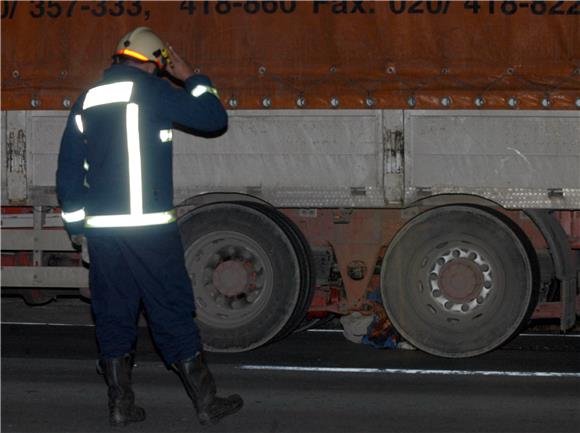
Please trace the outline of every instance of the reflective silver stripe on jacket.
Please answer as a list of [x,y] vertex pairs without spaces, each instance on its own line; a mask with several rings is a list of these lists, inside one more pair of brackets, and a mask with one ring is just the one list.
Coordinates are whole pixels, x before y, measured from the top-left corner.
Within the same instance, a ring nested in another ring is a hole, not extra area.
[[83,104],[83,110],[96,106],[121,102],[129,102],[132,94],[133,82],[119,82],[117,83],[113,83],[92,88],[88,91]]
[[201,96],[202,95],[207,92],[210,93],[219,98],[219,95],[217,89],[207,86],[199,84],[191,92],[192,96],[197,97]]
[[[142,166],[139,125],[139,105],[130,101],[134,82],[119,82],[96,87],[88,91],[83,106],[84,110],[96,106],[113,103],[127,102],[125,111],[129,177],[130,213],[119,215],[98,215],[83,217],[85,221],[85,227],[92,228],[135,227],[166,224],[176,221],[176,214],[174,210],[152,213],[143,213]],[[160,138],[171,138],[171,129],[168,133],[164,131]]]
[[174,210],[164,212],[141,214],[110,215],[98,216],[88,216],[86,219],[85,226],[91,228],[103,228],[126,227],[136,227],[167,224],[176,221],[176,212]]
[[67,223],[73,223],[83,221],[85,218],[85,212],[84,208],[71,212],[66,212],[62,211],[61,214],[62,219]]
[[82,116],[77,114],[76,116],[75,114],[75,122],[78,129],[80,133],[83,133],[84,131],[84,127],[82,119]]
[[168,142],[172,141],[172,135],[173,137],[172,129],[168,129],[164,130],[160,130],[159,133],[159,137],[161,142]]

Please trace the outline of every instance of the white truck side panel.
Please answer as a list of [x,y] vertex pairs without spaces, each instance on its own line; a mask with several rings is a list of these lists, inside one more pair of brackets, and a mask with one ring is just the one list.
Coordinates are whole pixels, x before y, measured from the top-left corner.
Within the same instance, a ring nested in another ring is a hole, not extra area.
[[[383,168],[382,112],[378,110],[312,110],[308,111],[278,110],[274,111],[235,111],[230,113],[230,125],[227,134],[217,138],[208,139],[174,131],[174,183],[176,204],[203,192],[238,192],[254,194],[278,206],[316,207],[321,206],[369,206],[379,207],[384,205]],[[27,204],[57,205],[54,190],[58,151],[68,112],[64,111],[6,112],[7,118],[19,120],[3,135],[22,130],[28,144],[25,161],[27,182],[24,188]],[[2,195],[3,204],[17,204],[10,195]],[[397,117],[402,120],[402,111],[397,111]],[[8,173],[8,179],[14,178],[15,174]],[[7,148],[9,160],[11,150]],[[397,193],[400,201],[400,189]]]
[[[209,140],[178,133],[174,135],[174,178],[178,201],[204,191],[222,191],[251,192],[277,205],[289,205],[292,200],[294,205],[308,207],[323,206],[323,200],[333,201],[336,206],[353,205],[351,191],[360,191],[360,197],[367,189],[381,192],[383,171],[381,128],[381,111],[361,111],[312,110],[308,111],[277,110],[273,111],[237,111],[231,113],[228,132],[222,136]],[[374,204],[383,205],[382,193],[378,193]]]
[[[509,208],[580,209],[580,113],[572,111],[548,111],[356,110],[238,110],[230,112],[230,130],[219,138],[205,139],[176,131],[174,135],[174,168],[175,202],[179,203],[198,194],[210,192],[237,192],[253,194],[279,207],[368,207],[403,206],[425,196],[440,194],[472,194],[485,197]],[[8,169],[2,176],[2,204],[55,205],[54,189],[57,156],[67,111],[3,112],[2,156]]]
[[481,195],[510,208],[580,208],[580,112],[520,111],[407,111],[405,119],[405,171],[406,201],[411,202],[425,194],[462,193]]

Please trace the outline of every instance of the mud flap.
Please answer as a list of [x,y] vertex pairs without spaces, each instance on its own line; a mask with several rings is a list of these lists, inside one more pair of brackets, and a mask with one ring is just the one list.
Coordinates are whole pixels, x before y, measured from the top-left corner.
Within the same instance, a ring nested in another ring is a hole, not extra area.
[[560,327],[562,331],[566,331],[574,326],[576,322],[576,270],[567,235],[562,227],[554,217],[551,211],[540,209],[527,209],[525,212],[539,228],[547,242],[554,262],[554,266],[556,277],[560,282],[561,298],[561,306]]

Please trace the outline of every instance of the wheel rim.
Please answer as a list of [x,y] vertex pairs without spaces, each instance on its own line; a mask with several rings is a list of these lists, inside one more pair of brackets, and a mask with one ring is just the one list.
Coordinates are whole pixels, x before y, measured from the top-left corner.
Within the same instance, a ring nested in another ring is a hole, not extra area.
[[461,314],[468,314],[481,306],[492,292],[494,284],[494,275],[492,264],[485,257],[479,248],[461,246],[457,245],[438,254],[432,264],[429,279],[429,283],[432,298],[439,304],[449,311]]
[[229,328],[244,323],[258,316],[271,297],[273,286],[273,272],[270,260],[265,251],[251,238],[243,234],[230,231],[219,231],[202,236],[187,249],[185,256],[186,264],[191,273],[201,273],[201,286],[194,288],[198,316],[205,322],[220,328]]

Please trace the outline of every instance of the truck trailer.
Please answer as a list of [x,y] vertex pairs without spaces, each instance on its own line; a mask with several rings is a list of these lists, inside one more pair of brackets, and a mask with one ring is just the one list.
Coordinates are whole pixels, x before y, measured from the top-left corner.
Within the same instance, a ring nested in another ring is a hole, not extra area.
[[218,137],[199,137],[175,127],[170,144],[174,151],[174,188],[187,266],[194,288],[198,321],[207,349],[215,351],[246,351],[283,338],[305,324],[305,318],[372,312],[370,294],[379,292],[388,317],[402,337],[421,350],[443,357],[470,357],[492,351],[516,335],[534,318],[557,318],[562,333],[574,327],[580,308],[578,280],[580,240],[580,7],[579,1],[311,1],[191,1],[169,2],[109,1],[2,1],[2,294],[19,294],[32,303],[46,302],[59,294],[76,292],[89,297],[87,270],[63,230],[55,190],[55,173],[60,140],[70,107],[81,91],[100,78],[121,35],[138,26],[148,26],[170,43],[200,72],[211,77],[230,116],[228,132]]

